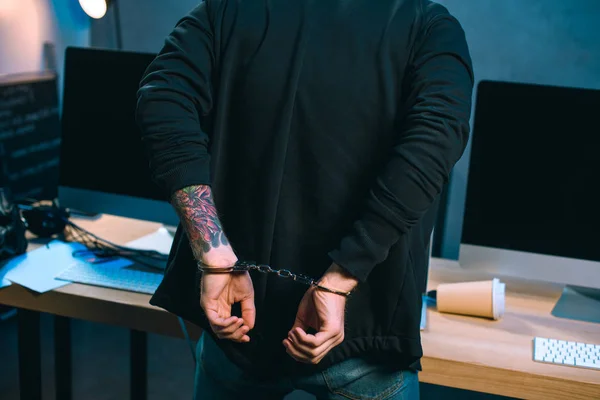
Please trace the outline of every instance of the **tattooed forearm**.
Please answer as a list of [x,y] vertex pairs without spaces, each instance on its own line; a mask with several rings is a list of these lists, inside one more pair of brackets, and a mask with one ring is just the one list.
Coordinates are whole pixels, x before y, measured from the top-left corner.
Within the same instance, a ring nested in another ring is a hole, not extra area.
[[223,231],[212,196],[211,188],[208,186],[200,185],[187,187],[176,192],[173,196],[172,203],[176,210],[187,234],[194,253],[197,257],[213,248],[217,248],[221,245],[228,245],[229,243]]

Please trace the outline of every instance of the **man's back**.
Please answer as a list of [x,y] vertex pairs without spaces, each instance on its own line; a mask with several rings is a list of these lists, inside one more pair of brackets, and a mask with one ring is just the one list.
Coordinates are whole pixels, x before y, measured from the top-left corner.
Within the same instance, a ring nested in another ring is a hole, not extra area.
[[242,1],[236,6],[224,7],[222,16],[216,11],[216,31],[224,34],[216,36],[216,62],[219,70],[215,85],[218,98],[215,104],[212,130],[213,152],[213,189],[226,231],[241,257],[273,263],[273,249],[286,258],[273,267],[296,268],[310,260],[317,264],[304,267],[308,273],[318,277],[327,266],[326,253],[335,247],[343,231],[356,219],[377,171],[385,160],[395,136],[394,127],[400,117],[403,73],[409,52],[395,50],[409,47],[409,31],[416,9],[414,0],[404,2],[403,7],[393,8],[397,1],[385,1],[376,6],[367,0],[323,3],[279,0],[270,2]]
[[[154,178],[171,194],[185,184],[210,183],[223,228],[240,260],[249,260],[319,278],[333,261],[349,271],[362,282],[347,302],[345,341],[331,351],[319,366],[300,365],[286,355],[281,342],[294,322],[295,313],[306,288],[299,283],[258,273],[251,278],[256,292],[256,323],[249,343],[221,343],[223,350],[243,368],[268,375],[314,370],[353,356],[367,356],[409,366],[421,356],[419,333],[420,300],[429,237],[433,224],[433,207],[451,169],[466,145],[472,81],[469,57],[461,28],[443,7],[422,0],[370,1],[208,0],[180,22],[142,83],[139,117],[149,149]],[[198,302],[198,278],[186,234],[179,230],[165,279],[152,302],[209,329]],[[440,86],[457,85],[453,98],[438,93]],[[169,108],[178,101],[189,114]],[[454,64],[444,72],[447,59],[454,59]],[[184,169],[174,164],[190,159]],[[156,115],[161,115],[163,123],[155,123]]]

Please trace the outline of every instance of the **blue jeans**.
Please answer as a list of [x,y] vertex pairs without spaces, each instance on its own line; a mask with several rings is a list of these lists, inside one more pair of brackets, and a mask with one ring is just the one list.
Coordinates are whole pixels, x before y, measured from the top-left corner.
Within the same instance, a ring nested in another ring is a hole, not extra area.
[[283,399],[285,395],[297,389],[310,393],[320,400],[412,400],[419,399],[419,385],[417,373],[405,370],[391,371],[385,367],[371,364],[359,358],[348,359],[314,375],[271,381],[267,383],[256,380],[246,374],[230,361],[208,334],[202,334],[197,347],[197,361],[194,396],[194,400],[224,400],[245,399],[268,400]]

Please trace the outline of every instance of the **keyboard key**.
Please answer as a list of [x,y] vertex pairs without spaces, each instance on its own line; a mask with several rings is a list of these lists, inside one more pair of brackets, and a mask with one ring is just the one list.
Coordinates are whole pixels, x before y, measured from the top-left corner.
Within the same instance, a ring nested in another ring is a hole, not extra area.
[[591,368],[600,369],[600,364],[596,363],[586,360],[576,360],[576,365],[582,367]]
[[563,360],[563,364],[574,365],[575,365],[575,359],[572,357],[568,357]]

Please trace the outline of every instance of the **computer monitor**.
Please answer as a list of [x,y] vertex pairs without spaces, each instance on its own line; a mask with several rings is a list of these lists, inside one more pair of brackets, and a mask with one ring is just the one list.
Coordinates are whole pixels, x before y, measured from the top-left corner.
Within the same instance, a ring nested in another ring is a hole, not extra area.
[[600,322],[600,290],[600,263],[600,168],[598,122],[600,106],[600,90],[490,81],[483,81],[478,85],[475,111],[465,212],[459,261],[464,268],[478,268],[499,274],[568,285],[554,311],[554,315]]
[[140,131],[135,122],[135,113],[139,83],[148,65],[155,58],[154,54],[87,48],[68,47],[65,56],[62,116],[62,135],[60,157],[59,199],[62,206],[93,213],[103,213],[159,222],[169,226],[177,226],[178,218],[165,196],[151,180],[147,160],[142,147]]

